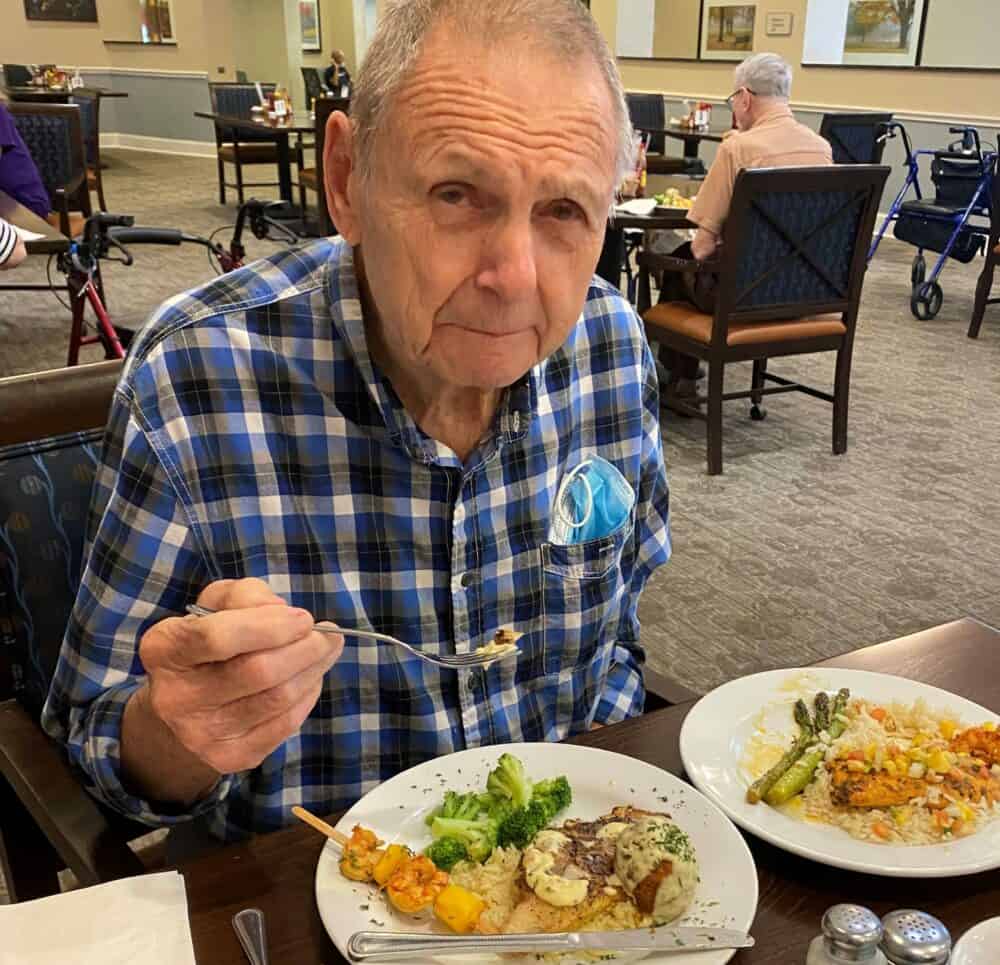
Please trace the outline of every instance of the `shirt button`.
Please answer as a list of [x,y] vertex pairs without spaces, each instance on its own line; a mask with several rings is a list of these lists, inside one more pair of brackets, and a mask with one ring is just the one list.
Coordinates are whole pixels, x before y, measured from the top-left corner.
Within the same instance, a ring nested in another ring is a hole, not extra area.
[[478,681],[478,675],[475,670],[471,670],[466,678],[466,689],[469,694],[474,694],[476,690]]
[[468,571],[463,573],[460,579],[460,585],[464,588],[468,588],[474,585],[478,582],[478,575],[473,571]]

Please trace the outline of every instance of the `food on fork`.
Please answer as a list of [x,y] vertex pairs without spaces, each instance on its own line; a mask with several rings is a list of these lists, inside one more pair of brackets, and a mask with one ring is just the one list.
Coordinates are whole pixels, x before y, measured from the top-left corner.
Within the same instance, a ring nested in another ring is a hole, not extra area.
[[517,642],[524,635],[510,628],[506,627],[497,630],[492,641],[476,649],[477,655],[487,655],[504,656],[518,651]]

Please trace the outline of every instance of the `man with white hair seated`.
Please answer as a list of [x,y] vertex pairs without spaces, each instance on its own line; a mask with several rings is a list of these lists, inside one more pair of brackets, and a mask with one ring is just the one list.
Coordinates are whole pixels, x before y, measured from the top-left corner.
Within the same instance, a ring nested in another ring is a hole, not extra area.
[[699,226],[692,244],[693,256],[700,261],[709,258],[718,246],[731,201],[735,182],[740,171],[749,168],[828,165],[833,163],[830,144],[819,135],[795,120],[789,105],[792,71],[788,63],[775,53],[759,53],[738,64],[735,73],[735,90],[727,99],[739,132],[723,141],[689,215],[689,220]]
[[[639,321],[622,295],[593,276],[615,188],[631,164],[631,126],[615,61],[584,5],[574,0],[395,0],[387,5],[357,80],[350,116],[334,112],[326,128],[325,197],[341,234],[279,253],[168,301],[135,339],[112,409],[81,583],[43,719],[95,796],[150,825],[193,821],[214,838],[235,839],[290,823],[296,803],[324,814],[340,810],[401,769],[462,749],[518,741],[554,741],[643,711],[643,660],[636,606],[649,576],[670,557],[669,496],[661,444],[655,365]],[[506,625],[523,634],[516,653],[484,670],[458,672],[424,662],[399,648],[314,629],[316,619],[395,635],[429,657],[472,652]],[[194,601],[218,613],[197,618],[183,614]]]

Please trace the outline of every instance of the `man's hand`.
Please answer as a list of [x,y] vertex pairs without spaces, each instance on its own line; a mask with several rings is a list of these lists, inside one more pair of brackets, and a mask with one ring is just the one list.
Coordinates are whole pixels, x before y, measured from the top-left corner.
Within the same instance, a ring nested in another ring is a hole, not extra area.
[[320,696],[324,676],[343,651],[343,636],[315,632],[311,613],[288,606],[259,579],[214,582],[201,593],[197,603],[220,612],[212,616],[167,618],[146,631],[138,651],[149,680],[128,702],[124,724],[122,757],[125,769],[147,795],[159,800],[188,802],[208,791],[219,775],[255,768],[274,750],[299,729]]

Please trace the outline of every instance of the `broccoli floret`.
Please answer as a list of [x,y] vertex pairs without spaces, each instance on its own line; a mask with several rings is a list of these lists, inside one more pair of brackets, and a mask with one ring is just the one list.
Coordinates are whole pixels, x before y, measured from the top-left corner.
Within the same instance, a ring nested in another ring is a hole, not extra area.
[[554,817],[571,803],[571,789],[565,777],[557,778],[540,782],[534,786],[531,798],[526,807],[517,808],[500,821],[498,832],[498,843],[502,846],[514,845],[519,848],[525,848],[531,842],[537,833],[547,826]]
[[569,806],[572,800],[572,794],[570,786],[564,775],[554,778],[541,781],[533,785],[531,803],[537,802],[548,814],[546,823],[551,820],[560,812]]
[[505,847],[511,845],[524,849],[532,841],[535,835],[549,822],[544,808],[536,802],[525,807],[517,808],[501,821],[498,830],[498,843]]
[[499,823],[516,808],[510,799],[487,792],[478,796],[481,814],[485,814],[492,820]]
[[470,859],[479,862],[485,861],[490,855],[497,844],[497,824],[484,815],[474,820],[454,818],[437,817],[431,825],[432,835],[436,838],[454,838],[465,846]]
[[509,799],[516,808],[525,807],[531,798],[531,783],[524,771],[523,763],[516,757],[508,753],[503,753],[499,759],[497,766],[489,775],[487,781],[487,790],[498,797]]
[[483,809],[480,803],[480,795],[473,793],[460,794],[450,790],[445,792],[443,803],[427,815],[425,822],[428,826],[432,825],[435,818],[440,817],[473,820],[480,814]]
[[469,856],[466,846],[460,841],[451,837],[443,837],[436,840],[426,848],[424,853],[434,864],[438,868],[445,871],[451,871],[454,865],[460,861],[467,860]]

